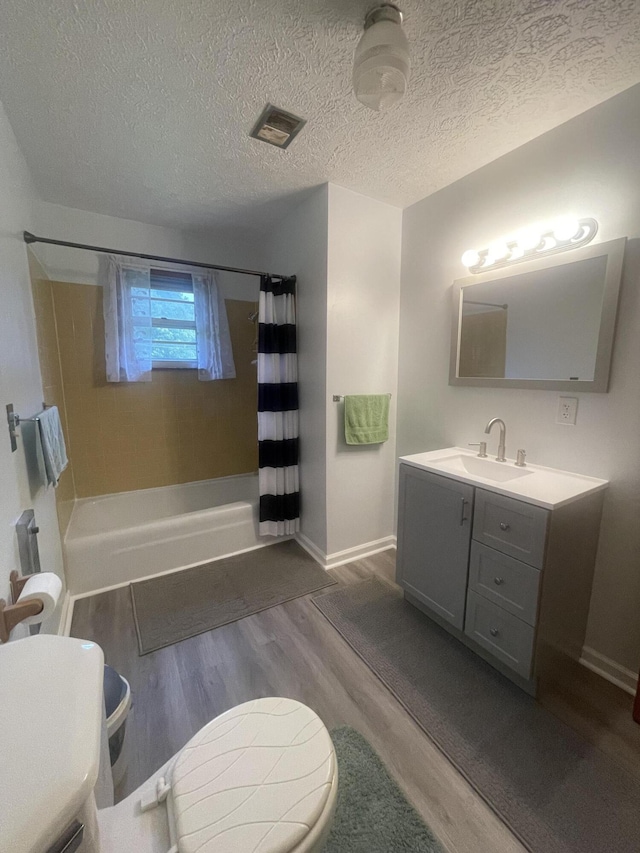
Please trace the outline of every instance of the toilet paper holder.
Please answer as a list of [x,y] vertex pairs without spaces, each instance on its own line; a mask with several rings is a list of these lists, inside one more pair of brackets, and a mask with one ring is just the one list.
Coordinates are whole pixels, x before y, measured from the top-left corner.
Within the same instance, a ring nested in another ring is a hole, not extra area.
[[37,615],[42,612],[44,605],[41,599],[33,599],[21,602],[18,601],[19,596],[31,575],[21,577],[15,570],[10,573],[10,582],[12,603],[8,605],[4,599],[0,599],[0,643],[6,643],[9,639],[10,633],[20,622],[29,617]]

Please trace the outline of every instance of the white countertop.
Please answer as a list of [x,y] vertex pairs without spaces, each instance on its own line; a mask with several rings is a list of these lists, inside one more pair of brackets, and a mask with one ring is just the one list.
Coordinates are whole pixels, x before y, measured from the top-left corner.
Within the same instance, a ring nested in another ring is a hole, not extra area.
[[494,456],[483,460],[467,448],[452,447],[434,451],[400,457],[400,462],[426,471],[444,476],[550,510],[566,505],[590,494],[606,489],[609,481],[574,473],[527,463],[526,467],[520,468],[510,459],[502,463],[495,462]]

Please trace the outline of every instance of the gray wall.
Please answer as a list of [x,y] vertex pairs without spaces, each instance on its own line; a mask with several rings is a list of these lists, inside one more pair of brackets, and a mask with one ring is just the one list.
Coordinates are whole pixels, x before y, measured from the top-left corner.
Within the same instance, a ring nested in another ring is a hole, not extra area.
[[[485,422],[494,415],[506,420],[508,453],[513,456],[517,448],[527,448],[530,461],[612,480],[606,500],[586,646],[620,666],[637,673],[640,658],[640,292],[640,86],[636,86],[492,163],[404,211],[400,334],[398,455],[481,440]],[[483,247],[530,224],[563,216],[595,216],[601,225],[597,241],[629,236],[609,394],[581,394],[576,427],[555,425],[557,393],[503,389],[452,388],[448,384],[451,283],[466,274],[459,259],[466,248]]]

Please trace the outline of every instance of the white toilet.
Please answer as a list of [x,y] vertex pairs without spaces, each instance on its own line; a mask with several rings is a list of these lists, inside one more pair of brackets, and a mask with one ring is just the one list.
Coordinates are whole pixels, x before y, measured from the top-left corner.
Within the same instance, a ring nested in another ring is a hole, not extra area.
[[[335,751],[326,727],[313,711],[295,700],[276,698],[257,699],[234,708],[205,725],[178,754],[118,806],[101,807],[112,794],[105,729],[102,687],[104,655],[96,644],[65,637],[38,635],[0,647],[0,754],[3,758],[3,788],[0,804],[0,847],[14,853],[46,853],[50,850],[85,853],[285,853],[311,853],[323,849],[334,815],[338,783]],[[82,826],[82,840],[71,841],[78,821]],[[63,838],[69,846],[54,847]]]

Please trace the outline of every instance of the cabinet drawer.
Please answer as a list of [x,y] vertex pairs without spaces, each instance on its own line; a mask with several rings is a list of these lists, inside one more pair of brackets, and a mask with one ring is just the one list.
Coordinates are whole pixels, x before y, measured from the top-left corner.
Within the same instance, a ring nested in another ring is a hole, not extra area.
[[479,489],[476,489],[476,497],[473,530],[473,538],[478,541],[532,566],[542,568],[545,548],[547,525],[549,512],[539,507]]
[[541,575],[540,571],[491,548],[474,541],[471,548],[469,580],[469,588],[531,625],[535,626],[537,613],[538,597]]
[[465,623],[465,634],[503,663],[512,669],[524,678],[529,679],[531,675],[535,632],[534,628],[501,608],[470,590],[468,593]]

